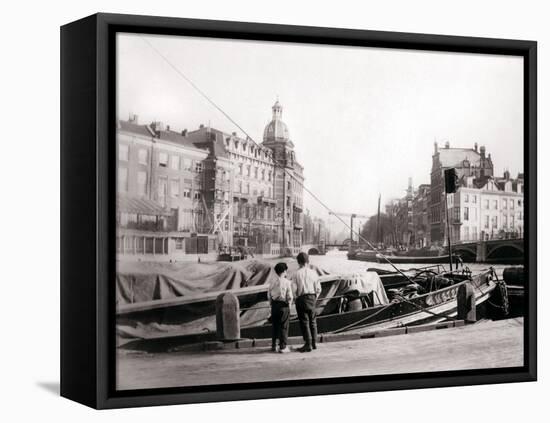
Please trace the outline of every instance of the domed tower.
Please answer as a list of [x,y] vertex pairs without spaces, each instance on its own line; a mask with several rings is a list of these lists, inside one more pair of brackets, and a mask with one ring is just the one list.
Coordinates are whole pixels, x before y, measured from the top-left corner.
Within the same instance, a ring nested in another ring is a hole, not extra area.
[[284,249],[283,253],[297,254],[300,248],[302,239],[302,224],[303,170],[295,158],[294,145],[290,139],[288,127],[282,120],[282,114],[283,108],[278,99],[272,107],[272,119],[264,129],[263,145],[273,151],[274,169],[273,190],[277,208],[280,218],[281,225],[279,229],[279,237]]
[[278,99],[272,107],[272,119],[270,123],[265,127],[263,139],[264,143],[275,142],[289,142],[289,133],[287,125],[282,121],[282,113],[283,109]]

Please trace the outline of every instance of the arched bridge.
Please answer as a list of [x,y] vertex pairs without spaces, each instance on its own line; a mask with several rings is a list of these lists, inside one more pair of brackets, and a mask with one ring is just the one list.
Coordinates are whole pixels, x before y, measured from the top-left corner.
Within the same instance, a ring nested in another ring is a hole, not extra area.
[[453,253],[459,254],[465,262],[509,263],[519,263],[524,261],[524,242],[523,238],[514,238],[512,239],[497,239],[459,243],[453,245]]
[[326,254],[326,248],[325,244],[305,244],[300,247],[300,251],[303,252],[307,253],[309,255],[322,255]]

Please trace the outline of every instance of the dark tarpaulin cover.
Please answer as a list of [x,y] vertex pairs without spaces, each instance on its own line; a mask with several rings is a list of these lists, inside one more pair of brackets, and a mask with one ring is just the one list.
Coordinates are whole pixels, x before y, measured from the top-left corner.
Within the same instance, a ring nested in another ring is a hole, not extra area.
[[[269,282],[276,275],[273,269],[275,263],[264,261],[254,260],[245,262],[227,263],[223,262],[207,263],[165,263],[143,262],[118,262],[116,281],[116,305],[179,297],[203,293],[220,291],[264,284]],[[286,262],[289,268],[289,278],[298,268],[294,259],[278,260]],[[319,275],[325,275],[329,273],[313,266]]]
[[[119,263],[116,284],[117,305],[178,297],[266,284],[276,275],[273,269],[275,262],[254,260],[238,263],[141,263]],[[217,330],[213,301],[207,304],[203,303],[186,305],[185,316],[176,316],[176,320],[161,310],[155,312],[153,317],[142,318],[138,315],[118,320],[117,325],[118,346],[133,339],[150,337],[169,333],[186,334]],[[353,289],[364,292],[377,291],[382,298],[382,304],[388,301],[377,273],[371,272],[340,278],[336,276],[334,282],[324,284],[321,299],[326,297],[326,301],[320,301],[318,311],[336,312],[338,308],[338,300],[329,300],[333,297],[338,297]],[[242,327],[262,324],[266,322],[270,315],[269,303],[264,300],[241,308],[240,322]],[[288,278],[292,278],[298,267],[294,259],[282,259],[288,266]],[[312,266],[319,276],[329,275],[325,270]],[[291,317],[295,316],[295,308],[291,306]]]

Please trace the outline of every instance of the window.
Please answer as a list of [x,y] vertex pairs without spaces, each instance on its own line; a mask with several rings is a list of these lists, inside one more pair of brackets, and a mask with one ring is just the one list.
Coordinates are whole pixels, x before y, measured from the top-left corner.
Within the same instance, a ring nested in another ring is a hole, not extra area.
[[458,207],[453,207],[452,212],[452,218],[455,222],[459,222],[460,220],[460,208]]
[[264,182],[265,180],[265,171],[263,168],[261,174],[261,178]]
[[194,194],[194,199],[196,200],[200,200],[201,198],[201,193],[199,191],[195,191]]
[[118,171],[118,191],[121,192],[127,192],[128,190],[128,169],[126,168],[119,168]]
[[145,149],[139,149],[138,154],[138,158],[139,164],[147,165],[148,163],[148,151]]
[[469,202],[469,196],[466,192],[464,199],[464,202],[467,203]]
[[508,201],[507,199],[503,199],[502,202],[504,211],[505,210],[507,209]]
[[469,209],[470,208],[466,207],[464,209],[464,221],[468,221],[469,219]]
[[505,215],[503,217],[503,226],[505,229],[508,225],[508,217],[509,216]]
[[159,177],[158,187],[157,192],[158,196],[158,200],[161,206],[166,206],[166,201],[168,186],[168,181],[166,177]]
[[487,229],[489,228],[489,217],[487,214],[485,217],[484,227]]
[[172,181],[171,179],[171,184],[170,189],[171,197],[176,198],[178,198],[180,194],[180,181],[177,179],[173,179]]
[[175,155],[171,155],[173,156],[170,156],[170,165],[171,169],[175,170],[179,170],[180,166],[180,156]]
[[272,173],[270,170],[268,173],[268,181],[271,182],[272,178]]
[[186,198],[191,198],[191,190],[188,188],[184,188],[183,193],[183,197]]
[[192,160],[184,157],[183,160],[183,170],[191,170],[192,168]]
[[129,149],[128,145],[123,144],[119,144],[119,160],[124,161],[128,161],[129,155]]
[[200,162],[196,162],[195,165],[195,172],[197,173],[201,173],[202,171],[202,163]]
[[499,228],[498,227],[498,218],[497,216],[493,216],[491,220],[492,224],[492,228],[495,229]]
[[246,189],[245,193],[248,194],[250,193],[250,185],[248,182],[246,185]]
[[164,152],[160,152],[159,155],[159,166],[162,167],[167,167],[168,163],[168,154]]
[[510,202],[510,209],[512,209],[513,211],[514,207],[514,200],[511,199]]
[[270,187],[269,186],[268,193],[269,198],[272,198],[272,188]]
[[258,167],[255,167],[254,172],[254,178],[257,179],[258,179]]
[[474,203],[474,205],[477,201],[477,197],[476,195],[472,195],[472,203]]
[[513,228],[514,228],[515,224],[515,217],[516,216],[512,215],[510,217],[510,227]]
[[250,176],[251,174],[251,166],[247,166],[247,176]]
[[143,196],[147,194],[147,172],[143,171],[139,171],[137,175],[137,183],[138,195]]
[[239,171],[239,175],[242,175],[243,173],[243,165],[241,164],[238,165]]
[[162,176],[160,178],[159,176],[158,192],[158,196],[159,198],[163,198],[166,197],[167,193],[167,178]]
[[485,201],[485,209],[487,209],[488,211],[489,207],[489,201],[487,198]]
[[496,210],[498,210],[498,200],[494,200],[493,203],[495,211]]

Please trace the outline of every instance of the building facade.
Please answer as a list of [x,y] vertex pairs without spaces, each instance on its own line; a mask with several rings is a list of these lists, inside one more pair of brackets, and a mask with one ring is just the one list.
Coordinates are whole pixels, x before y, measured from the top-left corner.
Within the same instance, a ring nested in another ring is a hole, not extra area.
[[[303,241],[303,168],[296,159],[288,128],[282,120],[282,107],[278,100],[272,108],[272,121],[265,127],[263,143],[257,144],[249,139],[201,125],[197,130],[176,132],[159,122],[141,126],[134,115],[127,121],[120,121],[117,132],[118,150],[118,179],[117,188],[120,206],[117,212],[119,228],[146,229],[212,235],[218,246],[246,245],[255,247],[257,252],[269,253],[273,246],[277,249],[285,248],[292,254],[298,251]],[[128,202],[135,207],[131,210],[124,210]]]
[[460,180],[460,187],[457,192],[448,196],[451,224],[451,239],[452,243],[467,242],[492,239],[517,238],[523,237],[524,227],[524,192],[523,177],[520,173],[516,179],[511,179],[509,172],[505,172],[504,177],[500,178],[488,177],[477,178],[473,176],[465,177]]
[[430,246],[431,242],[431,231],[429,218],[430,212],[429,202],[430,200],[430,184],[420,184],[414,193],[412,208],[413,230],[413,246],[416,248],[422,248]]
[[473,149],[469,148],[451,148],[449,142],[446,142],[444,148],[440,148],[436,142],[434,145],[434,153],[432,157],[432,161],[429,208],[430,210],[430,239],[433,244],[443,245],[445,241],[446,227],[445,191],[444,176],[444,170],[451,168],[455,168],[460,179],[470,177],[478,178],[493,177],[493,165],[490,153],[486,156],[486,150],[483,145],[478,149],[477,142]]

